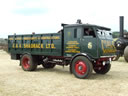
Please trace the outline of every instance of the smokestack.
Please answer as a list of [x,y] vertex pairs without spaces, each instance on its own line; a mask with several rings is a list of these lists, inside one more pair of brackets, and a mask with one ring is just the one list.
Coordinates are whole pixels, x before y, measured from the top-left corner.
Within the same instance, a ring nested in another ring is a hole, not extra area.
[[124,16],[120,16],[120,37],[124,37]]

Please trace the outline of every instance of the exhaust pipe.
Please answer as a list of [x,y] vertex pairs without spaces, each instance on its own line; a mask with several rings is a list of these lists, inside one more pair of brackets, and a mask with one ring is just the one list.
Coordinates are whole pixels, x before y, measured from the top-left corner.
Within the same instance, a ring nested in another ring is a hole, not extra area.
[[120,16],[120,37],[123,38],[124,36],[124,16]]

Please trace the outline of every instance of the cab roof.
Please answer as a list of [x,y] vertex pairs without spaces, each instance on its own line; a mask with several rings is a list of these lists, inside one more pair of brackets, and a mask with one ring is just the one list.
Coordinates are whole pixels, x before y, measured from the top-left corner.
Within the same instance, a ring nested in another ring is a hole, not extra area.
[[73,27],[82,27],[80,26],[85,27],[96,27],[100,29],[104,29],[110,31],[112,29],[105,27],[96,25],[90,24],[61,24],[64,28]]

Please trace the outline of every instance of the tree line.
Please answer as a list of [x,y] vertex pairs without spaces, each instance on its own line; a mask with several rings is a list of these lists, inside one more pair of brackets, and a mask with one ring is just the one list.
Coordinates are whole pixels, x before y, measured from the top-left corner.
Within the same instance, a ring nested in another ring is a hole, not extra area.
[[[112,37],[115,38],[119,38],[120,34],[120,32],[118,31],[113,31],[112,33]],[[124,34],[128,34],[128,31],[126,30],[124,30]]]

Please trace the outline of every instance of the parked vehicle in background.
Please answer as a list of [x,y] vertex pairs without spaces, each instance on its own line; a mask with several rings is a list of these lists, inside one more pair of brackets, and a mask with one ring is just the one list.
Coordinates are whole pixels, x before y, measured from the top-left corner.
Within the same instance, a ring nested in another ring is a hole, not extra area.
[[120,16],[120,36],[115,42],[115,46],[117,50],[117,58],[119,58],[119,57],[124,55],[124,59],[128,62],[128,53],[127,55],[128,51],[127,53],[128,49],[127,50],[128,42],[128,34],[126,31],[124,34],[124,17],[122,16]]

